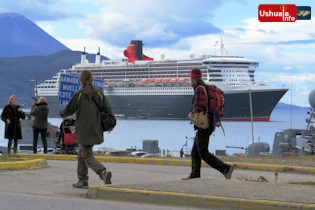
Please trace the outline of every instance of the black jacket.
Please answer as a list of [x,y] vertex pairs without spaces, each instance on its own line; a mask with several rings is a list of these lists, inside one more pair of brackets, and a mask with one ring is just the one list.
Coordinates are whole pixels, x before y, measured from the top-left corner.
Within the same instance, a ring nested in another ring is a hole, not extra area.
[[48,127],[48,123],[47,119],[48,117],[49,109],[47,105],[47,103],[40,103],[36,105],[38,106],[32,106],[30,114],[35,116],[32,127],[34,127],[40,129],[46,129]]
[[[2,115],[1,113],[1,118],[5,123],[5,138],[8,139],[22,139],[22,135],[21,128],[20,118],[25,119],[25,114],[23,111],[21,112],[18,111],[18,108],[22,108],[21,107],[17,105],[14,109],[11,105],[6,105],[3,110]],[[8,119],[10,120],[10,124],[9,124],[5,121]]]

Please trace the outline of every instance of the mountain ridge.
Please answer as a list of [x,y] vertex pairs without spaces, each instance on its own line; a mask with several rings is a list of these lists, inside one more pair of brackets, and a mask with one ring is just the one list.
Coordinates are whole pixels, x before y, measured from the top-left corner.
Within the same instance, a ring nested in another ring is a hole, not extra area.
[[[2,72],[2,76],[0,78],[0,107],[4,107],[8,102],[9,97],[12,95],[16,95],[19,104],[25,103],[27,106],[33,103],[33,99],[30,97],[34,96],[34,92],[35,84],[28,80],[35,78],[36,74],[38,79],[38,84],[50,79],[58,73],[62,69],[66,69],[70,68],[74,65],[81,62],[81,58],[82,52],[80,51],[63,50],[53,54],[46,56],[32,56],[10,57],[0,57],[0,72]],[[94,62],[96,54],[92,54],[86,53],[86,59]],[[104,56],[101,56],[101,60],[108,60],[108,58]]]
[[0,26],[1,24],[0,37],[1,37],[0,42],[1,47],[0,50],[0,57],[15,57],[37,55],[47,55],[55,53],[62,50],[71,50],[53,37],[47,33],[38,26],[33,22],[24,16],[17,13],[9,12],[11,13],[0,13]]
[[[276,109],[291,109],[291,104],[287,104],[282,102],[278,102],[278,103],[275,108]],[[312,108],[311,106],[307,107],[303,107],[296,105],[292,105],[292,109],[312,109]]]

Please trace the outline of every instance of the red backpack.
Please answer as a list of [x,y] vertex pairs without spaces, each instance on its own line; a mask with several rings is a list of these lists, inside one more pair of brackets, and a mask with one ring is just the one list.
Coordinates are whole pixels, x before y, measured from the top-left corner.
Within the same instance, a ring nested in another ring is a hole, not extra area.
[[216,107],[217,108],[218,108],[221,118],[225,114],[224,111],[225,105],[224,92],[220,89],[217,87],[213,85],[209,85],[208,87],[209,103],[208,101],[209,106],[208,111],[209,109],[209,113],[213,113]]

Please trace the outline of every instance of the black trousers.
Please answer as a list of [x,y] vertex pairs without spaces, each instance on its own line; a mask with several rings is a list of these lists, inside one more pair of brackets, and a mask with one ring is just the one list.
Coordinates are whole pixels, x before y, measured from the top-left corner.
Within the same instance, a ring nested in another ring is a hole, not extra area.
[[37,152],[37,145],[39,132],[41,133],[41,137],[43,142],[44,149],[44,153],[47,154],[47,142],[46,138],[47,132],[47,128],[45,129],[40,129],[33,127],[33,150],[35,155]]
[[232,166],[229,165],[224,163],[219,159],[215,156],[209,152],[208,148],[209,144],[209,139],[211,134],[213,130],[213,127],[209,127],[208,129],[199,129],[197,130],[195,139],[191,154],[192,160],[192,170],[190,176],[191,177],[193,178],[200,177],[201,161],[202,160],[203,160],[209,165],[213,168],[219,171],[223,174]]
[[[11,152],[12,139],[9,139],[8,142],[8,154],[12,153]],[[17,152],[18,139],[14,139],[14,153],[18,153]]]

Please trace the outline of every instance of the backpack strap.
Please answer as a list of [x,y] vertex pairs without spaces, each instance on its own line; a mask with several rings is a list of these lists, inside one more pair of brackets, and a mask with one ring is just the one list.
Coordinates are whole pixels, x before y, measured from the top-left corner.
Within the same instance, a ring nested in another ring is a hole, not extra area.
[[204,91],[206,98],[206,112],[208,115],[208,101],[207,92],[204,86],[200,85],[199,85]]

